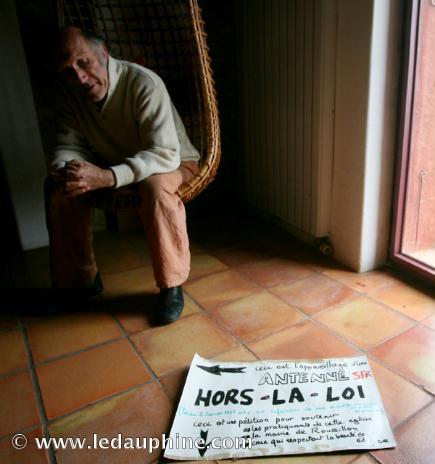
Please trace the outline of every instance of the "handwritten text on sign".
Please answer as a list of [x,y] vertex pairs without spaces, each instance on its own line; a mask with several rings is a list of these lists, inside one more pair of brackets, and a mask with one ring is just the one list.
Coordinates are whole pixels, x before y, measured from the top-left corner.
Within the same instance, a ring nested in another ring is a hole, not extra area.
[[[394,447],[395,443],[371,370],[366,357],[344,358],[317,360],[270,361],[235,363],[210,361],[195,355],[192,362],[171,432],[171,439],[202,440],[195,441],[195,445],[165,451],[165,457],[175,459],[217,459],[256,456],[324,452],[351,449],[372,449]],[[220,443],[222,447],[214,447],[211,443]]]

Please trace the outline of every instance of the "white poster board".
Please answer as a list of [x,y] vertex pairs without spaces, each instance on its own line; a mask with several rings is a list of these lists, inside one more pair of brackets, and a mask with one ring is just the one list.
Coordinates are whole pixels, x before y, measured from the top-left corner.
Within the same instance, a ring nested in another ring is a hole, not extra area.
[[207,460],[243,457],[326,452],[341,450],[375,449],[392,447],[396,445],[366,356],[333,359],[244,362],[217,362],[204,359],[196,354],[193,359],[175,417],[164,456],[175,460]]

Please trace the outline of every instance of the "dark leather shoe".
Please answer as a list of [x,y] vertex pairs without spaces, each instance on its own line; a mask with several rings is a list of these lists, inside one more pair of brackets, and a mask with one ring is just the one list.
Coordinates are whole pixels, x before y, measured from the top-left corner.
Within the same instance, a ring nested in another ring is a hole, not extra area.
[[160,324],[168,324],[177,320],[180,316],[182,312],[184,305],[184,300],[182,288],[181,286],[174,287],[161,289],[158,297],[157,306],[157,319]]

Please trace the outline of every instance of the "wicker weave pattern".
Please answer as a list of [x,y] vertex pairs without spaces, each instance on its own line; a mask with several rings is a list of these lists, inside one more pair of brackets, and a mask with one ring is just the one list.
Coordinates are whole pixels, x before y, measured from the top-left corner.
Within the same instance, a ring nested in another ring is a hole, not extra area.
[[[113,56],[143,65],[157,72],[163,79],[186,127],[187,132],[192,142],[201,154],[200,168],[199,173],[191,183],[183,185],[178,192],[183,201],[187,202],[196,196],[214,179],[220,159],[221,148],[218,112],[215,91],[203,22],[197,0],[58,0],[58,21],[60,26],[74,25],[94,32],[105,40]],[[120,209],[126,209],[127,198],[131,198],[132,206],[135,206],[134,190],[124,188],[117,191],[102,191],[88,197],[93,206],[116,210],[120,208],[119,204],[125,205]],[[123,196],[120,202],[114,197],[119,195]]]

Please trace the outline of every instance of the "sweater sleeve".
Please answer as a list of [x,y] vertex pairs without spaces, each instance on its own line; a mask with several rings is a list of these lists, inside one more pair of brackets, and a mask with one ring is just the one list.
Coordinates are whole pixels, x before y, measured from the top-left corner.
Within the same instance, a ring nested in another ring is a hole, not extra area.
[[[134,86],[134,101],[133,106],[143,148],[144,149],[124,159],[122,163],[111,167],[116,179],[116,188],[133,183],[139,182],[154,174],[172,172],[180,166],[180,144],[174,120],[171,101],[165,86],[161,80],[151,81],[153,85],[146,85]],[[148,84],[151,79],[147,79]]]
[[49,165],[49,170],[57,170],[63,168],[67,162],[76,159],[86,160],[88,161],[92,160],[92,151],[88,142],[80,128],[76,117],[68,104],[68,95],[57,88],[56,91],[55,105],[56,127],[55,147]]

